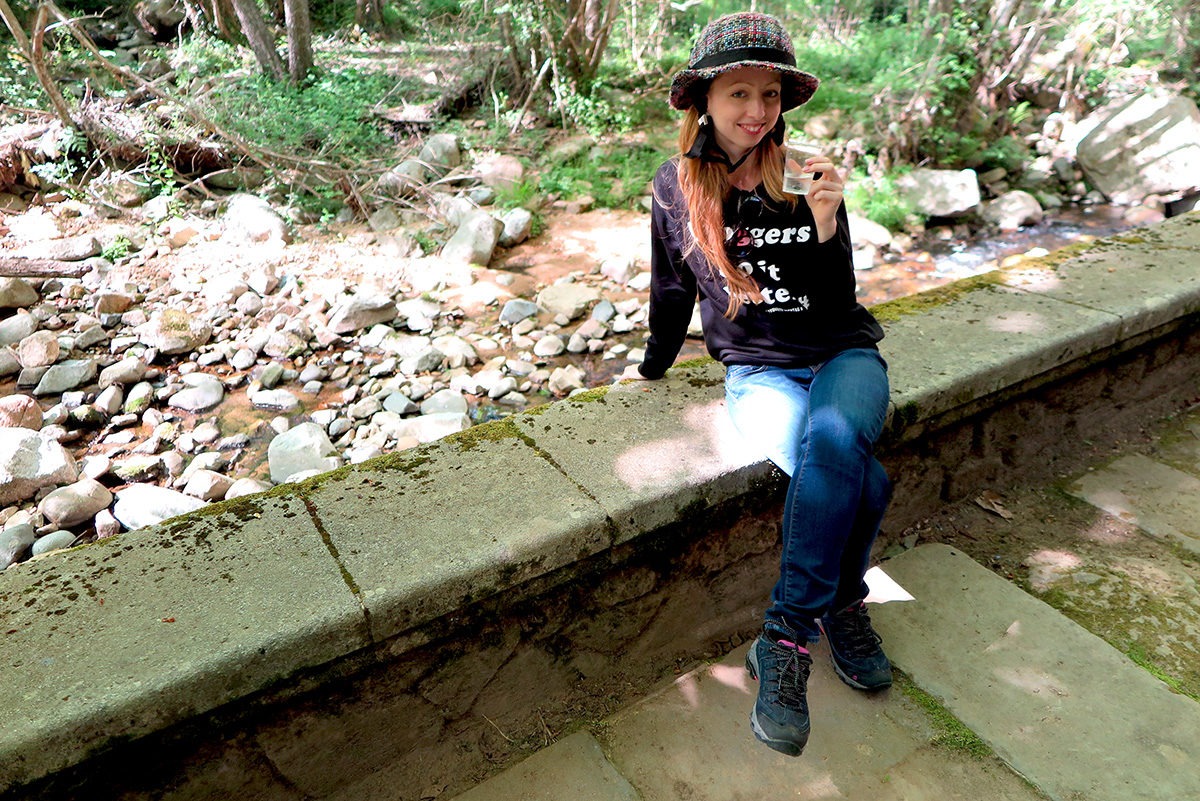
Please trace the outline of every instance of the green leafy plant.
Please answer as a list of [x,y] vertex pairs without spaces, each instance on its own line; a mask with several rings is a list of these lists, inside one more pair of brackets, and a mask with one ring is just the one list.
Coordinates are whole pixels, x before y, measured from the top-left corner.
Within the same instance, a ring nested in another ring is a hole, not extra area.
[[31,167],[31,171],[39,178],[48,183],[59,186],[68,184],[81,166],[81,157],[87,153],[88,142],[85,136],[74,128],[62,128],[50,145],[53,155],[51,159]]
[[131,249],[132,243],[130,239],[123,235],[118,235],[102,249],[101,256],[110,262],[114,262],[129,255]]
[[846,202],[848,208],[893,231],[904,229],[914,218],[914,209],[903,197],[897,188],[896,181],[907,170],[900,170],[888,175],[872,178],[868,177],[861,169],[852,175],[846,191]]
[[658,150],[645,146],[618,146],[611,149],[595,148],[564,163],[551,166],[538,182],[543,192],[569,198],[586,194],[592,196],[599,207],[612,208],[627,207],[644,192],[647,183],[666,156]]

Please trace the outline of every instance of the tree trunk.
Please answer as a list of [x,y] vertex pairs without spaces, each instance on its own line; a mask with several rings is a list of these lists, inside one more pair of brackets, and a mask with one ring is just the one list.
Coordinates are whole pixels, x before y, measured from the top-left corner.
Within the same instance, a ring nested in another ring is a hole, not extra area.
[[0,0],[0,15],[13,37],[22,55],[28,58],[31,50],[31,44],[22,27],[19,20],[6,0]]
[[356,0],[355,25],[361,28],[368,29],[376,29],[382,27],[382,10],[380,0]]
[[245,35],[263,71],[275,81],[283,81],[285,77],[285,70],[263,16],[254,0],[231,0]]
[[13,257],[0,257],[0,277],[34,277],[38,278],[53,277],[63,277],[78,278],[88,273],[93,269],[91,265],[80,262],[68,262],[44,259],[29,259]]
[[298,85],[304,80],[313,66],[312,35],[308,0],[285,0],[285,14],[288,42],[288,71],[292,83]]

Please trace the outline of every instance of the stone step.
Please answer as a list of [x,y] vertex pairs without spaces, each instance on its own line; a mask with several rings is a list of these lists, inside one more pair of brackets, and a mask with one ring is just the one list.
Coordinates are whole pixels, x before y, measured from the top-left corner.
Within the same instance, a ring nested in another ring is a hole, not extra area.
[[1012,768],[1053,799],[1100,801],[1156,801],[1200,798],[1200,704],[1175,693],[1103,641],[1037,599],[948,546],[929,543],[885,562],[886,573],[917,599],[911,603],[886,604],[872,613],[893,662],[986,742]]
[[873,695],[849,689],[834,675],[825,646],[816,646],[808,693],[814,730],[803,757],[789,758],[763,747],[751,735],[748,719],[757,688],[742,666],[749,645],[742,645],[719,662],[692,671],[587,731],[578,732],[540,751],[505,772],[457,797],[457,801],[723,801],[740,798],[872,799],[876,801],[942,801],[949,799],[987,798],[991,801],[1040,801],[1044,797],[996,759],[979,757],[933,744],[940,731],[934,719],[898,686]]
[[1142,454],[1128,454],[1075,480],[1067,489],[1070,493],[1117,517],[1138,527],[1155,538],[1180,545],[1193,553],[1200,553],[1200,478]]

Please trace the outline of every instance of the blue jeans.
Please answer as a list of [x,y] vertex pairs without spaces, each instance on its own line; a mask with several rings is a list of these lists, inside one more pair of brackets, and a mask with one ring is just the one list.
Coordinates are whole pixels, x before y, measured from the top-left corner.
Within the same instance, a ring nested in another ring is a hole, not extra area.
[[886,362],[874,349],[849,349],[814,367],[786,368],[752,365],[729,366],[725,381],[727,407],[737,430],[790,477],[783,515],[781,570],[765,620],[786,624],[801,637],[818,638],[815,619],[861,600],[868,593],[863,577],[869,565],[870,552],[892,492],[885,470],[874,455],[874,445],[882,430],[889,398]]

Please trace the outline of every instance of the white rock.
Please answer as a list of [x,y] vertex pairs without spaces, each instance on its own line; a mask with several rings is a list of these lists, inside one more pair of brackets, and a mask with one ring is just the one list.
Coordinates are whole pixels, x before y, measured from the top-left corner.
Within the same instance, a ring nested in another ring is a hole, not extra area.
[[164,520],[202,508],[205,502],[177,491],[150,484],[134,483],[116,493],[116,501],[112,509],[113,516],[128,530],[154,525]]
[[324,430],[315,423],[305,422],[274,438],[268,446],[268,462],[272,482],[284,483],[297,473],[313,470],[324,472],[341,466],[342,462],[337,450]]
[[38,505],[38,509],[46,519],[55,525],[64,528],[70,528],[91,518],[101,510],[107,508],[112,501],[112,493],[95,479],[84,477],[69,485],[57,488],[44,497]]
[[29,499],[42,487],[62,485],[76,481],[78,477],[78,469],[72,456],[50,434],[25,428],[0,428],[0,507]]
[[203,469],[197,469],[189,477],[183,490],[185,494],[206,501],[213,501],[225,498],[227,492],[234,483],[234,479],[215,471]]

